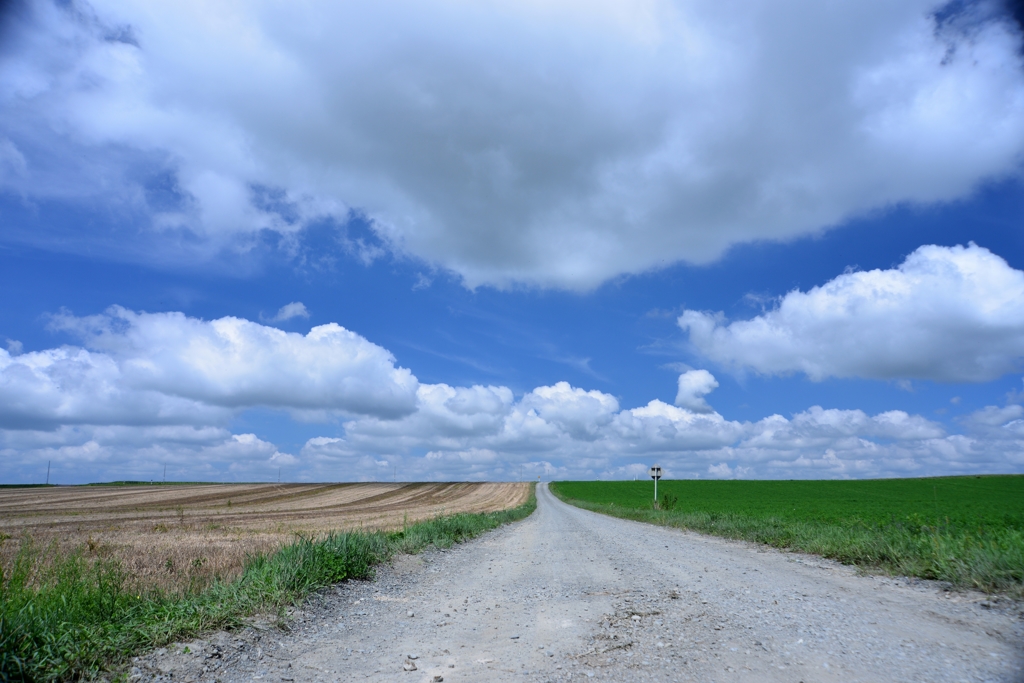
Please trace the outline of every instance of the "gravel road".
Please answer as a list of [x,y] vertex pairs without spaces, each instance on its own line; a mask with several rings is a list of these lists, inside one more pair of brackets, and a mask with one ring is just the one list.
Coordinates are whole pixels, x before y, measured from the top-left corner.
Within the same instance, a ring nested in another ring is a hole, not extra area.
[[539,485],[537,513],[454,549],[400,557],[372,582],[351,582],[323,592],[293,614],[289,632],[267,624],[170,647],[136,659],[131,680],[320,682],[349,681],[466,682],[491,681],[743,681],[805,683],[824,681],[1023,681],[1021,604],[974,594],[945,592],[934,583],[858,575],[855,570],[819,558],[601,516],[560,503]]

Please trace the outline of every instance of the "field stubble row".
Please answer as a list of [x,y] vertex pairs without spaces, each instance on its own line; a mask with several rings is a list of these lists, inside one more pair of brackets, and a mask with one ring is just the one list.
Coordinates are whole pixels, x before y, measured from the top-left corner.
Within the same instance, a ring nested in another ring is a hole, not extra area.
[[449,514],[489,512],[519,506],[529,497],[529,485],[510,483],[370,483],[362,484],[243,484],[57,487],[22,489],[0,489],[0,569],[8,569],[25,543],[32,543],[41,568],[51,560],[78,552],[97,559],[114,560],[139,584],[180,593],[201,589],[216,579],[229,580],[241,573],[247,557],[269,554],[300,536],[316,538],[333,532],[356,530],[395,530],[414,522]]

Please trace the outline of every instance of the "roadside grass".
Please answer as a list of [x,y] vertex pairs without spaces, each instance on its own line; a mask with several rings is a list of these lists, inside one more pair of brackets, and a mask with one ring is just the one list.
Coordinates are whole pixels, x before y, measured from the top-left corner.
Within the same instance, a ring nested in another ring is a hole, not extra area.
[[53,557],[54,547],[39,548],[26,538],[8,572],[0,571],[0,680],[14,682],[59,681],[95,677],[105,671],[115,671],[138,652],[214,629],[239,627],[254,613],[276,613],[280,619],[285,608],[300,601],[316,590],[348,579],[371,579],[374,566],[390,559],[395,553],[417,553],[432,545],[443,549],[472,538],[486,531],[529,516],[537,506],[533,489],[527,502],[516,508],[489,513],[449,515],[405,526],[401,531],[332,533],[319,538],[302,537],[272,553],[249,556],[242,574],[231,582],[219,582],[181,595],[142,586],[116,560],[90,559],[83,550],[64,557]]
[[845,563],[892,574],[944,581],[959,589],[969,588],[1024,599],[1024,475],[848,481],[660,481],[658,506],[653,505],[651,482],[556,482],[549,489],[563,501],[600,513],[815,554]]

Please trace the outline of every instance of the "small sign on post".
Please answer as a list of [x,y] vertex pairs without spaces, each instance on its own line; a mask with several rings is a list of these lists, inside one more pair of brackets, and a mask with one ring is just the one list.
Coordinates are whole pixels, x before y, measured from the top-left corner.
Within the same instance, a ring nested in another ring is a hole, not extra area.
[[662,475],[662,470],[660,466],[654,465],[649,469],[649,474],[654,481],[654,500],[657,501],[657,484]]

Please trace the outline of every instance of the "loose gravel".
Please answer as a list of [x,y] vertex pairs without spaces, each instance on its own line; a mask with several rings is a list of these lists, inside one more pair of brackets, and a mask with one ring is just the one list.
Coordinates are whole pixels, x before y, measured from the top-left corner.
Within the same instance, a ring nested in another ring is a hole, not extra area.
[[539,485],[537,513],[454,549],[399,557],[371,582],[349,582],[318,594],[288,616],[286,630],[270,622],[158,650],[133,661],[131,681],[235,683],[245,681],[331,683],[338,681],[474,682],[479,681],[754,681],[798,683],[823,681],[1024,682],[1024,609],[1020,603],[971,593],[951,592],[932,582],[861,575],[855,570],[820,558],[607,517],[567,506]]

